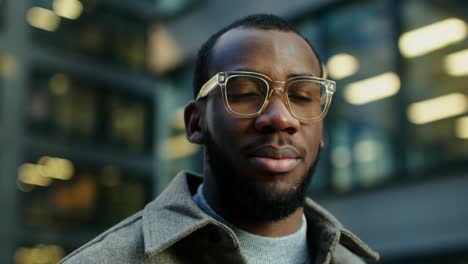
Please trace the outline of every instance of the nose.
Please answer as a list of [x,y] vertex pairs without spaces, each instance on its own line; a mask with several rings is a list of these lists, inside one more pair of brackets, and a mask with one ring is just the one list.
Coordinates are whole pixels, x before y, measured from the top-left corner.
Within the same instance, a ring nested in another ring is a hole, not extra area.
[[257,117],[255,121],[255,128],[259,131],[263,133],[269,133],[283,131],[292,134],[296,133],[299,129],[301,123],[293,116],[291,114],[287,108],[280,95],[275,93],[275,94],[271,96],[269,103],[267,107],[260,116]]

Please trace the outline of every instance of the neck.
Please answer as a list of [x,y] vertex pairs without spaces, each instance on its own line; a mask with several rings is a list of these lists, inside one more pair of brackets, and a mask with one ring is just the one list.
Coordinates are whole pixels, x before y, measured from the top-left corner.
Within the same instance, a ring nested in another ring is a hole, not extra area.
[[277,237],[289,235],[295,233],[301,227],[302,223],[303,207],[299,207],[290,215],[283,219],[275,221],[254,221],[254,220],[236,216],[236,212],[223,200],[223,196],[220,194],[218,189],[209,169],[205,169],[205,173],[203,189],[203,195],[209,205],[215,212],[228,221],[228,222],[245,231],[256,235],[270,237]]

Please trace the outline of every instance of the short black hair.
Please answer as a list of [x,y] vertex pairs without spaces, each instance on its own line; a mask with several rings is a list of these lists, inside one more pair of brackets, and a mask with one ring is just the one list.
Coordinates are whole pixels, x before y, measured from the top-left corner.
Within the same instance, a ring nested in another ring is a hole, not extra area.
[[233,22],[212,35],[201,47],[198,52],[195,65],[193,80],[193,87],[194,97],[196,97],[202,85],[209,80],[209,66],[212,49],[221,35],[232,29],[239,28],[248,28],[266,30],[277,30],[287,32],[294,32],[305,40],[310,46],[320,65],[320,77],[323,74],[322,63],[318,54],[309,41],[288,22],[282,18],[278,16],[270,14],[254,14],[242,18]]

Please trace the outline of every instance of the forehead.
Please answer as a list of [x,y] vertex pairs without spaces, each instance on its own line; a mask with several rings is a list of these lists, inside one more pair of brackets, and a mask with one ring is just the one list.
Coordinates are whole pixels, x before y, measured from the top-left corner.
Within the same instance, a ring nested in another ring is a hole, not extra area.
[[320,71],[320,66],[318,60],[307,42],[294,32],[287,32],[275,30],[268,30],[237,28],[224,33],[218,40],[212,50],[210,65],[210,73],[214,74],[221,71],[240,70],[253,70],[267,75],[276,80],[282,80],[287,79],[287,76],[293,74],[308,74],[319,77]]

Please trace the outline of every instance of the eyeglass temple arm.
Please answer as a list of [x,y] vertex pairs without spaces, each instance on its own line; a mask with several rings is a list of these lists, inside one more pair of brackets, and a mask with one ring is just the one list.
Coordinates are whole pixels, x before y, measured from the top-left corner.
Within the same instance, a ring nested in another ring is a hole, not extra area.
[[321,68],[322,66],[322,77],[323,79],[327,79],[328,75],[327,69],[325,65],[325,64],[322,63]]
[[216,74],[207,82],[202,86],[195,100],[198,100],[204,97],[210,93],[218,84],[218,74]]

